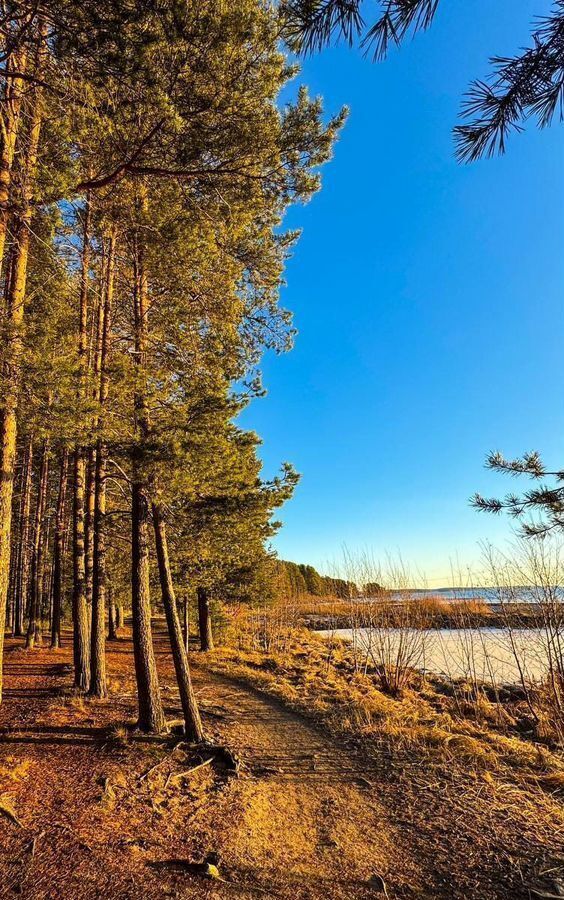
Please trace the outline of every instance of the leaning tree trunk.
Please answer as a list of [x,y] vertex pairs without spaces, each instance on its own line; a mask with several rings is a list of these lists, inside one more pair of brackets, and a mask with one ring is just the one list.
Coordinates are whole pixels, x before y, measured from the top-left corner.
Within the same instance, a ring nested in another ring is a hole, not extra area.
[[[99,698],[107,696],[105,649],[106,564],[105,527],[107,449],[101,437],[97,440],[96,455],[94,519],[92,611],[90,695]],[[99,413],[95,424],[100,433],[104,426],[103,412],[108,396],[108,380],[107,365],[110,315],[113,296],[115,249],[115,235],[109,238],[104,280],[103,301],[100,305],[95,371],[99,378],[98,393]]]
[[45,511],[47,503],[49,464],[49,445],[46,438],[43,443],[38,485],[31,563],[30,611],[26,642],[26,648],[31,649],[42,642],[41,622],[43,591],[43,580]]
[[62,452],[55,525],[53,559],[53,578],[52,595],[53,599],[51,629],[51,648],[59,648],[61,644],[61,625],[62,609],[64,549],[66,525],[66,518],[65,514],[68,473],[68,451],[65,447]]
[[204,738],[202,725],[197,702],[191,679],[188,659],[176,602],[168,552],[166,527],[159,504],[153,504],[152,509],[156,543],[160,585],[178,686],[185,724],[185,733],[189,740],[200,743]]
[[162,732],[166,725],[162,704],[152,638],[148,532],[149,522],[149,507],[147,477],[145,470],[145,446],[148,435],[148,414],[146,396],[146,364],[148,295],[142,248],[137,234],[134,240],[134,307],[135,361],[137,372],[134,406],[137,442],[132,455],[132,612],[133,638],[139,709],[139,729],[150,732]]
[[[86,590],[85,531],[85,503],[86,457],[84,447],[77,446],[74,453],[73,468],[73,588],[72,602],[74,674],[75,686],[85,691],[89,685],[90,659],[90,629]],[[79,401],[84,402],[86,395],[86,383],[88,364],[88,295],[90,260],[90,196],[87,195],[84,213],[80,294],[79,301],[78,354],[79,381],[78,394]]]
[[24,459],[24,481],[22,487],[22,504],[20,522],[20,546],[15,598],[14,623],[14,636],[22,637],[24,630],[24,617],[26,609],[28,593],[30,554],[30,520],[33,467],[33,436],[30,436]]
[[202,587],[198,587],[197,592],[200,645],[202,652],[212,651],[214,647],[209,597],[207,590]]
[[[12,498],[17,434],[17,421],[16,416],[19,391],[20,363],[22,352],[22,328],[24,317],[31,220],[33,212],[33,194],[42,120],[42,97],[40,88],[36,85],[29,96],[29,129],[27,145],[22,162],[22,201],[19,216],[12,221],[13,245],[13,261],[9,284],[6,315],[7,334],[4,345],[4,386],[2,416],[0,422],[0,624],[0,703],[2,698],[2,672],[4,631],[10,560]],[[46,48],[46,32],[43,24],[39,31],[38,46],[35,75],[39,78],[43,71]]]

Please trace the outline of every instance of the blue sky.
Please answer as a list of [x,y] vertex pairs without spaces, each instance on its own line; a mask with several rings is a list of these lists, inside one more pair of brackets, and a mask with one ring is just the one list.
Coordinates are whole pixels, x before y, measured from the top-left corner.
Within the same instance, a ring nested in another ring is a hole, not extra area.
[[293,311],[298,334],[294,351],[282,357],[268,356],[263,367],[267,398],[253,402],[242,421],[261,435],[265,475],[271,475],[282,460],[290,460],[303,476],[294,497],[281,514],[285,525],[274,543],[282,557],[327,568],[327,562],[340,556],[342,546],[371,550],[377,556],[400,551],[404,559],[427,573],[430,584],[448,583],[451,559],[468,564],[479,558],[482,539],[504,544],[510,534],[509,523],[471,510],[467,499],[476,489],[491,496],[515,486],[482,466],[487,451],[500,448],[508,457],[538,448],[552,465],[563,466],[564,423],[564,200],[561,127],[538,132],[531,122],[525,134],[512,138],[507,156],[462,167],[453,158],[451,133],[463,92],[472,78],[486,75],[490,54],[509,55],[528,42],[531,20],[550,9],[545,0],[476,0],[469,4],[443,1],[434,27],[376,65],[346,47],[333,48],[305,61],[299,80],[321,95],[330,114],[347,104],[351,112],[332,161],[323,172],[323,190],[306,206],[291,210],[286,224],[304,231],[289,265],[282,303]]

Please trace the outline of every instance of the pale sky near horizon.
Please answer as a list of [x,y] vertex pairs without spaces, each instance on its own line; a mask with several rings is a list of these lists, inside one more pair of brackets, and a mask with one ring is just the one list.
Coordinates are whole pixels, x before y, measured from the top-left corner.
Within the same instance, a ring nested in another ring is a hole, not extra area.
[[347,104],[351,111],[332,161],[323,170],[323,189],[307,206],[292,209],[285,224],[304,232],[288,265],[282,304],[293,311],[298,334],[294,350],[282,357],[267,356],[263,368],[268,397],[253,402],[241,421],[261,435],[265,477],[273,474],[281,461],[290,460],[303,475],[294,497],[281,512],[284,527],[274,542],[281,557],[327,569],[346,545],[351,550],[368,548],[376,558],[400,552],[407,565],[426,573],[430,585],[449,584],[452,560],[464,566],[480,559],[480,540],[503,545],[511,535],[509,522],[473,511],[467,501],[472,493],[501,494],[520,485],[483,468],[486,452],[500,448],[509,458],[537,448],[552,466],[561,467],[564,450],[564,303],[564,194],[561,125],[539,132],[531,121],[524,134],[512,136],[506,156],[461,167],[453,158],[451,129],[468,82],[487,73],[489,55],[510,55],[529,42],[531,20],[551,8],[547,0],[479,0],[463,5],[442,0],[435,25],[378,65],[370,62],[357,50],[339,46],[306,60],[298,80],[323,97],[328,114]]

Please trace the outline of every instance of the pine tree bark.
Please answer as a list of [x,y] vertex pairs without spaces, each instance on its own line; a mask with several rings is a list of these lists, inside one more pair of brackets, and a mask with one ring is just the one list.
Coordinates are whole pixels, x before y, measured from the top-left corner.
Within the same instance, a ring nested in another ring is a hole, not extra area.
[[159,504],[153,504],[152,508],[161,592],[166,618],[173,659],[183,712],[186,738],[199,744],[204,738],[202,724],[190,674],[189,664],[177,606],[169,558],[165,522]]
[[206,589],[198,586],[197,590],[199,633],[201,651],[205,652],[212,651],[214,647],[209,597]]
[[38,484],[31,562],[30,597],[30,611],[26,642],[26,648],[31,649],[42,643],[41,617],[42,612],[44,569],[44,548],[45,514],[47,502],[49,466],[49,443],[46,438],[43,442]]
[[[73,466],[73,590],[72,599],[74,676],[75,686],[82,690],[87,690],[89,685],[90,659],[90,632],[89,611],[86,595],[85,526],[85,503],[86,457],[84,447],[77,446],[74,453]],[[84,210],[79,311],[79,323],[77,340],[79,379],[78,396],[80,401],[84,401],[86,394],[86,383],[88,364],[88,294],[91,251],[90,236],[91,200],[88,193]]]
[[68,475],[68,449],[64,448],[62,452],[59,485],[56,514],[53,555],[53,578],[52,595],[53,599],[51,627],[51,648],[55,649],[61,647],[61,620],[62,614],[63,580],[64,549],[66,526],[66,499]]
[[18,133],[20,127],[22,102],[24,95],[24,80],[13,73],[17,72],[25,75],[27,60],[26,48],[18,48],[9,54],[5,62],[5,88],[2,105],[3,109],[2,117],[3,121],[0,135],[0,273],[2,269],[9,221],[9,212],[10,190],[12,182],[12,172]]
[[[92,603],[91,659],[90,695],[99,698],[107,696],[105,649],[106,566],[105,522],[106,506],[106,483],[107,449],[102,438],[98,437],[96,454],[93,543],[93,580]],[[100,318],[98,326],[98,342],[95,371],[99,378],[98,395],[99,412],[96,423],[97,430],[102,433],[104,426],[104,408],[107,401],[109,383],[107,369],[110,317],[113,295],[116,239],[114,234],[109,238],[105,269],[103,301],[100,305]]]
[[[3,647],[10,560],[11,520],[13,487],[17,432],[17,421],[16,417],[19,389],[22,337],[21,333],[24,317],[31,220],[33,211],[32,202],[42,120],[42,92],[37,84],[29,96],[29,130],[26,150],[22,164],[23,183],[21,212],[12,224],[14,246],[13,264],[9,282],[9,294],[7,298],[7,335],[4,348],[4,367],[5,383],[2,414],[0,421],[0,624],[0,703],[2,698]],[[39,31],[37,56],[35,70],[39,77],[43,72],[46,50],[46,28],[41,24]]]
[[132,613],[133,637],[139,711],[139,729],[149,732],[162,732],[166,727],[155,660],[151,624],[151,606],[149,572],[149,547],[148,542],[149,508],[147,476],[145,469],[145,447],[148,435],[148,416],[145,380],[147,337],[148,293],[142,246],[138,235],[134,236],[134,312],[135,358],[137,373],[134,405],[137,441],[132,454]]

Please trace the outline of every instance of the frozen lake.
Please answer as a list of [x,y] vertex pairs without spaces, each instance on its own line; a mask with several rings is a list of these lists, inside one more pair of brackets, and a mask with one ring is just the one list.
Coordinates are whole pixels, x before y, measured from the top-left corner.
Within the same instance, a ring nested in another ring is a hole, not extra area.
[[[325,630],[317,633],[327,637],[334,636],[351,641],[362,654],[366,654],[375,664],[385,662],[393,664],[399,657],[410,667],[453,678],[471,678],[481,681],[500,684],[519,683],[521,679],[520,670],[527,681],[539,681],[545,677],[549,668],[549,659],[558,649],[555,640],[551,642],[544,632],[537,629],[516,629],[511,632],[502,628],[417,630],[365,628]],[[561,660],[564,647],[564,632],[559,637]]]

